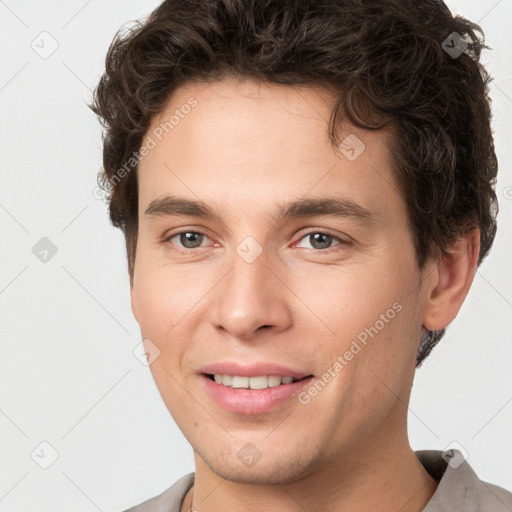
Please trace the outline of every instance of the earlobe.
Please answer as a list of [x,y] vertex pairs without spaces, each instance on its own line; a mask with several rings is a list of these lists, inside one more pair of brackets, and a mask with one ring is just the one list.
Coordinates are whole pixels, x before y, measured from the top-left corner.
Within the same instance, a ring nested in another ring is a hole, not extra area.
[[480,232],[478,228],[467,235],[458,239],[439,259],[434,270],[437,274],[437,281],[430,291],[426,303],[423,326],[432,331],[445,328],[457,315],[463,303],[472,283],[477,268],[480,248]]

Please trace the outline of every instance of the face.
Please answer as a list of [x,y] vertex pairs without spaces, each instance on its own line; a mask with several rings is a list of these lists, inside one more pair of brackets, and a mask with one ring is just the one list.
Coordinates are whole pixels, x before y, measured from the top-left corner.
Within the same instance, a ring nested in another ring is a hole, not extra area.
[[328,122],[333,104],[327,94],[316,90],[227,79],[209,84],[190,84],[175,91],[161,116],[154,119],[145,139],[149,151],[139,164],[139,228],[131,305],[150,355],[150,367],[163,400],[201,462],[218,475],[239,482],[289,483],[324,467],[353,462],[376,447],[394,443],[406,433],[406,410],[420,337],[425,298],[404,202],[397,190],[386,133],[365,131],[346,124],[340,131],[340,141],[351,135],[340,149],[333,149],[328,137]]

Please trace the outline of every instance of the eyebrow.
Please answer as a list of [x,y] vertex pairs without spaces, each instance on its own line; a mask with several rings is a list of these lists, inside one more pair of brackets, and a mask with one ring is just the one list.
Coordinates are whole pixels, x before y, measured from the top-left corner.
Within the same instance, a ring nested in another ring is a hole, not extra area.
[[[327,197],[323,198],[305,198],[283,203],[277,205],[277,213],[270,216],[276,222],[289,218],[296,218],[320,216],[330,216],[338,218],[351,218],[365,224],[370,225],[376,223],[377,215],[370,210],[347,198]],[[175,196],[165,196],[151,201],[144,213],[146,217],[175,216],[192,216],[207,219],[221,220],[221,216],[218,211],[212,208],[203,202]]]

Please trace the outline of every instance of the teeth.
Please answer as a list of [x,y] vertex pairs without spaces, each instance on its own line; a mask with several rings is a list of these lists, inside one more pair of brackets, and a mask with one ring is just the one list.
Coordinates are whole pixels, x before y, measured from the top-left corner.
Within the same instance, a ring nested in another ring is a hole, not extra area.
[[228,375],[221,375],[221,384],[225,386],[232,386],[233,377]]
[[235,388],[248,388],[249,386],[249,377],[236,376],[232,376],[232,387]]
[[281,384],[281,377],[277,376],[269,376],[268,379],[268,387],[273,387],[277,386]]
[[264,376],[259,376],[257,377],[251,377],[249,380],[249,385],[250,389],[264,389],[268,387],[268,377]]
[[234,376],[223,374],[214,374],[214,380],[217,384],[221,384],[228,387],[250,389],[265,389],[269,387],[275,387],[282,384],[288,384],[294,382],[296,378],[288,376],[284,377],[276,376],[258,376],[254,377]]

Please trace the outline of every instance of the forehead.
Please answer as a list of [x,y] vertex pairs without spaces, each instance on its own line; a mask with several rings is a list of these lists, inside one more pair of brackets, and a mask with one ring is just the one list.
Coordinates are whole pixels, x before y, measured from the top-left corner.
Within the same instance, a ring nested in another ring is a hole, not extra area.
[[391,170],[387,133],[362,131],[346,123],[339,128],[339,140],[356,138],[364,144],[364,150],[356,160],[350,160],[330,143],[328,129],[335,98],[318,88],[277,85],[242,79],[229,78],[211,83],[190,83],[174,91],[162,112],[153,118],[146,135],[151,141],[152,148],[139,164],[139,201],[144,212],[150,202],[164,195],[180,195],[218,206],[222,202],[260,211],[269,201],[277,204],[287,200],[302,198],[310,194],[317,196],[336,193],[367,206],[388,192],[398,193]]
[[[334,99],[318,88],[294,87],[259,82],[245,78],[226,78],[220,81],[205,83],[190,83],[174,91],[161,114],[153,118],[148,134],[159,140],[165,138],[163,147],[175,139],[174,150],[179,155],[181,150],[188,151],[193,143],[199,151],[203,146],[207,152],[217,149],[215,156],[219,159],[222,154],[231,159],[237,155],[241,163],[250,160],[256,163],[278,149],[282,159],[286,158],[300,160],[311,157],[310,150],[313,143],[322,151],[328,142],[326,130]],[[187,146],[179,144],[184,138],[188,142]]]

